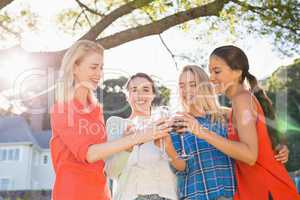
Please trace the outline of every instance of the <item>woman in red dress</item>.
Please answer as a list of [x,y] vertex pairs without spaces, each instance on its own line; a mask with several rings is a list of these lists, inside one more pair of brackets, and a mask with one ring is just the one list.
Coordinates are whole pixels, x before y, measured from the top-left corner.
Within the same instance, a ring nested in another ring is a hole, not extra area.
[[66,53],[63,59],[60,74],[60,79],[57,85],[56,96],[56,101],[51,110],[51,115],[52,137],[50,143],[52,161],[56,176],[52,194],[52,200],[107,200],[111,199],[106,177],[104,173],[104,159],[113,154],[127,149],[137,144],[143,143],[154,139],[166,136],[168,133],[168,128],[160,122],[154,123],[152,127],[147,127],[143,130],[143,134],[130,135],[130,134],[112,142],[106,142],[107,137],[106,135],[102,110],[96,98],[94,97],[93,92],[97,87],[99,82],[102,77],[103,63],[103,48],[98,44],[93,41],[82,40],[75,43]]
[[[248,60],[244,52],[236,46],[223,46],[214,50],[210,57],[209,68],[211,75],[211,80],[215,87],[217,92],[222,92],[231,100],[232,106],[228,134],[229,139],[222,137],[217,134],[199,126],[194,134],[198,137],[205,140],[224,153],[235,159],[235,172],[237,183],[237,191],[233,200],[299,200],[300,198],[292,181],[282,163],[276,161],[275,156],[276,152],[272,151],[279,141],[273,124],[275,116],[270,100],[265,94],[263,90],[258,87],[256,78],[248,72],[249,68]],[[246,78],[251,86],[251,91],[247,90],[244,84]],[[189,114],[185,113],[184,121],[192,121],[193,119]],[[181,125],[187,126],[192,123],[181,122]]]

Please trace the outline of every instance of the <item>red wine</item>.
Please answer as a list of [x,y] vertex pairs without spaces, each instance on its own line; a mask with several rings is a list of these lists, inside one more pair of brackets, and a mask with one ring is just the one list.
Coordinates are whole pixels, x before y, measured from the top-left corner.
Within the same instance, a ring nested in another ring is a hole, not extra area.
[[177,131],[183,128],[187,128],[187,126],[180,126],[172,125],[171,127],[171,131],[175,132],[179,132]]

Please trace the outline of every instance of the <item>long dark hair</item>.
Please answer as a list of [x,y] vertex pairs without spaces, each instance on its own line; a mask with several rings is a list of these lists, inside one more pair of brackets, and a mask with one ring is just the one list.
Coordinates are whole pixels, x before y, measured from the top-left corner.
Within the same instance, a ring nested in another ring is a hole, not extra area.
[[233,70],[241,70],[242,72],[240,83],[243,83],[245,79],[247,79],[251,88],[251,91],[255,96],[261,105],[264,112],[267,127],[269,136],[271,139],[273,150],[280,142],[280,132],[276,128],[275,112],[273,108],[272,103],[269,97],[268,97],[263,89],[259,87],[256,77],[249,72],[249,64],[248,59],[245,53],[241,49],[237,47],[232,45],[227,46],[222,46],[215,49],[211,54],[211,56],[216,56],[220,58]]

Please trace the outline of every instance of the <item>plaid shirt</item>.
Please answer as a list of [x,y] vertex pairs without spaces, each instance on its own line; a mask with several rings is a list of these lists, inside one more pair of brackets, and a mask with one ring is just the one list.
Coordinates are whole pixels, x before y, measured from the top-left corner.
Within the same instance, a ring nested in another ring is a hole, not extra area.
[[[221,196],[232,197],[235,191],[235,182],[233,165],[233,161],[227,156],[205,141],[196,137],[191,132],[187,132],[183,134],[185,153],[192,156],[186,161],[187,165],[185,171],[177,173],[179,188],[179,195],[180,199],[197,200],[214,200]],[[199,123],[210,130],[215,132],[223,137],[227,137],[227,129],[220,123],[211,123],[210,116],[203,117],[198,117],[197,119]],[[182,151],[182,146],[180,140],[180,136],[176,133],[171,133],[173,144],[178,154],[181,155]]]

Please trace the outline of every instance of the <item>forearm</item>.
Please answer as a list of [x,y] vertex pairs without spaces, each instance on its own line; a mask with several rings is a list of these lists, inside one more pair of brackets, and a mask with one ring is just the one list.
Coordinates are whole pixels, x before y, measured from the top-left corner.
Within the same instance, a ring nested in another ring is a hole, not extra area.
[[124,137],[111,142],[104,143],[100,144],[95,144],[91,145],[88,149],[87,156],[87,160],[89,163],[93,163],[100,160],[103,160],[110,156],[114,154],[128,149],[135,145],[136,143],[135,135],[131,135]]
[[166,151],[171,160],[171,163],[176,170],[181,171],[185,170],[186,166],[186,162],[184,160],[180,159],[176,151],[173,146],[172,144],[171,146],[166,148]]
[[196,136],[200,134],[202,134],[200,138],[204,139],[205,140],[219,150],[225,154],[233,158],[234,159],[239,160],[248,164],[249,165],[254,165],[257,159],[257,153],[258,152],[253,149],[247,144],[243,142],[233,141],[223,137],[213,132],[211,132],[207,130],[207,131],[201,133],[197,133]]

